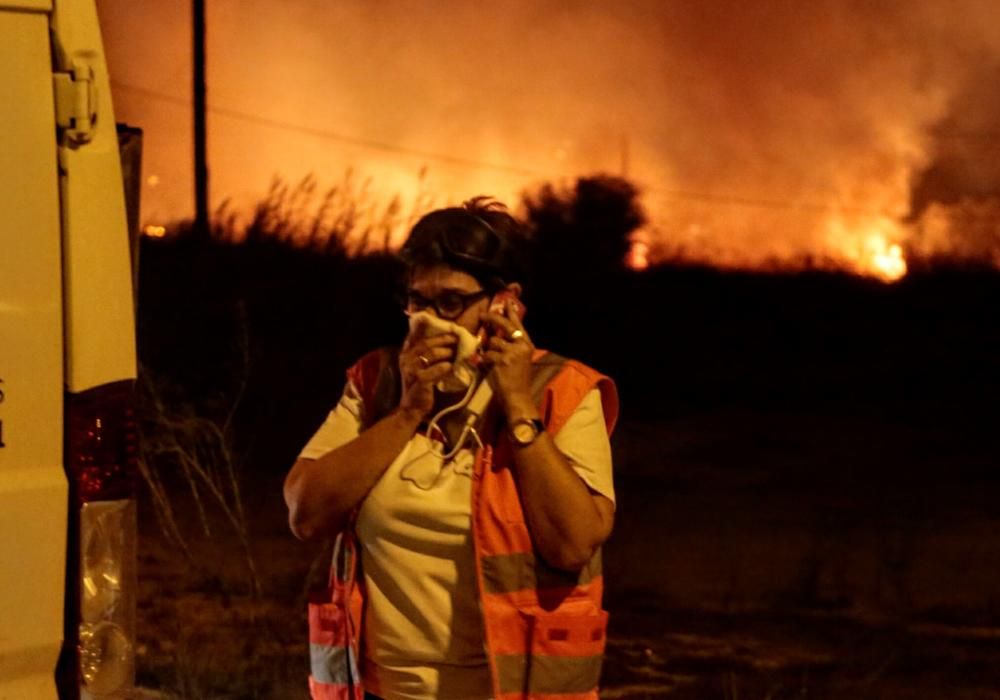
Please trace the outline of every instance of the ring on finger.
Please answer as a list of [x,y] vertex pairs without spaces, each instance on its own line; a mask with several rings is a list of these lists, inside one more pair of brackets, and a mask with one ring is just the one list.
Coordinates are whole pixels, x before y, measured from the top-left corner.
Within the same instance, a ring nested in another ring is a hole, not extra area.
[[511,332],[509,337],[511,341],[515,341],[519,340],[523,338],[525,334],[521,329],[516,329]]
[[430,360],[426,357],[421,355],[417,358],[423,368],[426,368],[430,366]]

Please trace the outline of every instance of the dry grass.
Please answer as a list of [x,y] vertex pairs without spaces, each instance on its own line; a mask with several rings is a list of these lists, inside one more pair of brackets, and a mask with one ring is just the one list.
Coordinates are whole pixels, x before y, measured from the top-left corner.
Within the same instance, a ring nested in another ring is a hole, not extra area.
[[407,203],[399,194],[384,201],[371,191],[372,179],[359,180],[354,171],[349,169],[338,184],[320,192],[315,176],[309,174],[297,183],[291,184],[276,178],[247,221],[224,202],[214,217],[213,234],[219,239],[235,243],[260,241],[279,242],[325,254],[356,256],[387,251],[392,245],[421,215],[433,207],[433,198],[423,187],[427,169],[420,170],[417,194]]

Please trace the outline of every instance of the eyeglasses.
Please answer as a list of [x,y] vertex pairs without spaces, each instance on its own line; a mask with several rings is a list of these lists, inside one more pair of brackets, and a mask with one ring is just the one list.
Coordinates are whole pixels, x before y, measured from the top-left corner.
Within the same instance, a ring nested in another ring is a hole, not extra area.
[[488,291],[484,290],[468,293],[446,292],[434,299],[428,298],[412,290],[408,290],[405,297],[404,303],[407,310],[418,311],[432,307],[440,318],[447,320],[454,320],[460,316],[474,303],[491,295]]

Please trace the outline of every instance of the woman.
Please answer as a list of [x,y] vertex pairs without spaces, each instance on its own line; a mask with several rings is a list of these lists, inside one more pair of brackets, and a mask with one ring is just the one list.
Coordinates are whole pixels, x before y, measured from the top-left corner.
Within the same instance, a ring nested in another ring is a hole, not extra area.
[[[614,510],[609,434],[618,412],[613,382],[581,364],[535,349],[516,311],[522,276],[517,251],[521,228],[500,204],[479,197],[462,206],[432,211],[415,225],[400,254],[407,266],[407,309],[412,328],[401,349],[370,352],[350,369],[342,398],[296,461],[284,484],[292,531],[300,540],[337,536],[330,592],[310,608],[313,698],[450,698],[465,700],[547,697],[596,698],[607,616],[601,608],[600,547],[611,532]],[[477,386],[463,391],[456,351],[464,357],[471,335],[488,334],[477,368],[494,396],[484,411],[469,412]],[[441,412],[464,401],[466,408]]]

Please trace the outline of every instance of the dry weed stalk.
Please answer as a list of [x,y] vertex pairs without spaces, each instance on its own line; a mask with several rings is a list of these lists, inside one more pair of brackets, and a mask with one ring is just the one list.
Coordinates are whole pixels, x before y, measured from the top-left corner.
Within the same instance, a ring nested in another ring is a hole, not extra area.
[[404,197],[398,194],[386,200],[373,191],[373,181],[369,177],[359,182],[352,168],[346,171],[341,181],[320,194],[316,176],[309,174],[293,186],[279,179],[273,180],[265,197],[255,208],[249,221],[241,231],[237,217],[229,211],[227,202],[216,214],[216,236],[224,240],[241,241],[275,240],[329,254],[355,256],[388,251],[392,246],[394,237],[408,228],[434,204],[425,186],[426,166],[418,172],[418,187],[408,212],[404,211]]
[[168,404],[159,386],[144,366],[140,368],[139,391],[140,401],[144,408],[140,429],[140,449],[139,470],[151,493],[154,507],[164,537],[181,551],[189,562],[199,569],[204,569],[192,554],[186,538],[178,524],[174,503],[163,477],[172,469],[180,473],[192,496],[203,531],[208,538],[212,535],[206,500],[217,507],[237,535],[249,579],[250,594],[256,601],[262,593],[260,579],[252,552],[230,435],[233,418],[245,392],[248,375],[249,352],[244,308],[240,305],[240,314],[242,367],[234,396],[221,420],[202,415],[192,403]]

